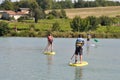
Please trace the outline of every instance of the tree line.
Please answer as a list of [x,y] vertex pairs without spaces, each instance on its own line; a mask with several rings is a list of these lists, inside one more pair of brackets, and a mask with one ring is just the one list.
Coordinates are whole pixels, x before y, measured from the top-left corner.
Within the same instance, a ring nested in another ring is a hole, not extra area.
[[[38,19],[45,19],[46,17],[49,18],[54,17],[50,15],[50,14],[54,14],[52,15],[56,14],[56,11],[55,13],[54,9],[59,9],[74,8],[79,8],[92,7],[107,6],[120,6],[120,2],[115,2],[107,0],[102,0],[88,1],[80,0],[76,1],[76,0],[73,2],[70,0],[66,0],[62,1],[64,0],[59,1],[53,0],[21,0],[18,2],[11,2],[11,0],[4,0],[0,5],[0,10],[12,10],[17,12],[19,9],[20,8],[30,8],[30,14],[28,16],[30,17],[28,18],[33,17],[34,17],[36,24],[38,21]],[[54,16],[56,16],[62,18],[64,18],[65,17],[66,19],[65,12],[63,9],[61,13],[57,13],[58,14]],[[45,10],[54,10],[48,15],[45,14]],[[20,19],[21,21],[21,18]]]
[[73,29],[74,32],[78,31],[76,32],[82,32],[86,31],[86,32],[90,31],[94,31],[98,29],[96,28],[99,28],[101,26],[106,27],[106,25],[109,29],[109,27],[115,25],[120,24],[120,17],[119,16],[115,17],[109,17],[105,16],[97,17],[93,16],[89,16],[83,19],[81,17],[77,16],[74,18],[73,19],[70,24],[72,29]]
[[63,0],[59,1],[53,0],[21,0],[18,2],[11,2],[11,0],[4,0],[0,5],[0,9],[11,10],[16,10],[21,7],[26,8],[36,8],[36,7],[40,8],[44,10],[53,9],[59,9],[74,8],[78,8],[93,7],[98,7],[113,6],[120,6],[120,2],[116,1],[102,0],[89,1],[81,0],[76,1],[76,0],[73,2],[71,1],[73,0]]

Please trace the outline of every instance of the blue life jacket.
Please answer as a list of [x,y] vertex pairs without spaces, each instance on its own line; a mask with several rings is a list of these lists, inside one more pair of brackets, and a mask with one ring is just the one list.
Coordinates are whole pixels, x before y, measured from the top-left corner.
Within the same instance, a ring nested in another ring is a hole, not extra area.
[[76,43],[76,47],[82,47],[84,44],[84,39],[82,38],[77,38]]

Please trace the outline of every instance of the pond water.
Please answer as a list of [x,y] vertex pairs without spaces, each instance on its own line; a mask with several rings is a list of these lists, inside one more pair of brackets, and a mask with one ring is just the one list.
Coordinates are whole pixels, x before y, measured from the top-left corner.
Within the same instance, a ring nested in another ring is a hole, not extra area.
[[[87,66],[79,67],[72,67],[67,64],[71,61],[70,59],[74,52],[74,43],[76,39],[74,38],[55,38],[54,41],[54,51],[57,53],[53,56],[49,56],[42,54],[44,48],[46,47],[47,43],[47,39],[45,38],[33,38],[15,37],[1,37],[0,40],[0,80],[116,80],[120,79],[120,74],[119,76],[120,70],[120,39],[97,39],[100,41],[95,43],[93,39],[91,39],[91,46],[87,46],[85,43],[84,50],[83,60],[84,60],[88,62],[88,64]],[[92,44],[96,44],[97,46],[92,45]],[[75,59],[71,60],[74,61],[74,60]]]

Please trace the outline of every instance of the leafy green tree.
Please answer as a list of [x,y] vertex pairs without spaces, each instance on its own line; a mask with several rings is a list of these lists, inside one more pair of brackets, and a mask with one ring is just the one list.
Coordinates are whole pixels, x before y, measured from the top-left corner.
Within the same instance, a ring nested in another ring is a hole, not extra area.
[[[13,3],[14,5],[14,11],[18,11],[19,7],[20,8],[19,4],[20,6],[20,2],[15,2]],[[25,8],[25,7],[24,6],[24,8]],[[28,7],[27,6],[27,8],[28,8]]]
[[88,30],[96,30],[97,27],[99,23],[99,19],[94,16],[90,16],[86,18],[89,22],[89,26]]
[[7,34],[8,32],[9,34],[9,30],[8,23],[1,21],[0,24],[0,36],[3,36]]
[[71,27],[73,30],[74,31],[80,32],[81,30],[80,31],[82,19],[78,16],[74,17],[76,18],[73,18],[72,22],[70,23]]
[[52,7],[52,9],[61,9],[61,4],[60,6],[59,2],[53,2]]
[[33,17],[34,17],[36,24],[38,21],[38,19],[41,19],[45,17],[45,13],[44,12],[38,4],[39,3],[35,1],[37,0],[24,0],[26,1],[23,0],[21,2],[20,0],[20,5],[19,6],[21,7],[30,8],[30,15],[28,16]]
[[60,26],[58,22],[54,22],[56,23],[53,23],[52,30],[53,31],[60,31]]
[[80,8],[84,7],[85,3],[86,2],[82,0],[78,0],[78,2],[75,2],[74,7],[76,8]]
[[58,2],[62,9],[71,8],[73,8],[73,4],[71,0],[64,0],[66,1],[62,1]]
[[66,13],[64,9],[61,9],[60,14],[60,18],[67,18],[67,17]]
[[66,8],[73,8],[74,5],[73,4],[71,0],[65,0],[66,6]]
[[36,8],[34,11],[34,13],[35,23],[38,23],[38,21],[40,17],[40,12],[41,14],[40,9]]
[[104,16],[102,16],[98,19],[100,19],[100,24],[103,26],[108,26],[112,24],[112,21],[110,17]]
[[40,7],[44,10],[51,9],[52,8],[52,4],[53,0],[36,0]]
[[104,4],[105,0],[95,0],[96,4],[98,4],[98,6],[103,6],[100,4]]
[[30,7],[31,11],[31,15],[34,17],[35,21],[35,23],[37,23],[39,19],[44,17],[44,13],[40,7],[39,6],[37,2],[33,0],[31,0],[30,4],[31,6]]
[[51,13],[50,11],[48,15],[52,15],[56,18],[60,18],[60,13],[58,11],[54,10],[51,11]]
[[60,11],[53,10],[50,12],[49,13],[47,18],[49,19],[58,18],[67,18],[65,10],[61,9]]
[[6,10],[14,10],[14,6],[12,2],[10,0],[7,0],[3,1],[3,3],[1,5],[2,8]]
[[28,1],[22,1],[18,2],[15,2],[15,6],[18,6],[24,8],[30,8],[30,2]]
[[70,23],[71,27],[73,30],[74,31],[80,32],[87,31],[88,31],[89,27],[89,21],[86,19],[81,19],[80,17],[76,16],[77,17],[73,18],[72,22]]
[[83,19],[81,20],[81,24],[80,31],[84,32],[82,31],[88,31],[89,29],[89,21],[87,19]]
[[33,10],[37,8],[39,8],[39,6],[37,2],[33,0],[33,1],[30,2],[30,8]]

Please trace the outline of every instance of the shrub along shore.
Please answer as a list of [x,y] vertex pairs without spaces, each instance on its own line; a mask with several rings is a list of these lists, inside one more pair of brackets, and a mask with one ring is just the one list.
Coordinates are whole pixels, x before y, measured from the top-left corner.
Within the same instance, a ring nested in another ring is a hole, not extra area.
[[[8,37],[46,37],[48,33],[49,32],[40,32],[42,31],[38,32],[34,32],[26,31],[22,31],[20,32],[10,32],[12,33],[5,35]],[[82,34],[85,39],[87,36],[87,32],[51,32],[54,37],[59,38],[57,37],[62,38],[74,38],[78,37],[79,34]],[[93,38],[120,38],[120,33],[100,33],[92,32],[90,33],[92,37]]]
[[[100,27],[96,30],[92,31],[76,32],[73,32],[71,27],[70,26],[70,22],[73,20],[69,19],[55,19],[49,20],[45,19],[47,20],[43,19],[45,20],[39,20],[39,22],[37,23],[33,23],[35,22],[31,20],[27,21],[29,20],[22,22],[9,22],[8,24],[10,29],[9,33],[8,33],[3,36],[7,36],[12,37],[10,36],[17,37],[46,37],[48,33],[52,33],[54,37],[72,38],[74,38],[78,36],[80,34],[82,34],[85,39],[88,32],[89,33],[92,35],[92,38],[120,38],[120,27],[116,27],[116,28],[113,26],[109,27],[109,28],[104,26]],[[57,30],[53,31],[53,24],[56,22],[60,23],[59,24],[59,30],[55,29]]]

